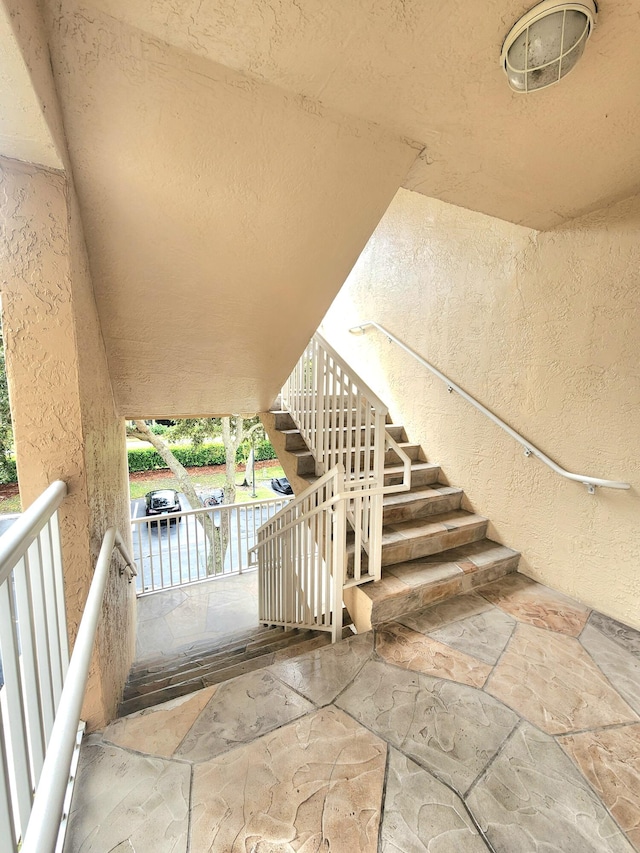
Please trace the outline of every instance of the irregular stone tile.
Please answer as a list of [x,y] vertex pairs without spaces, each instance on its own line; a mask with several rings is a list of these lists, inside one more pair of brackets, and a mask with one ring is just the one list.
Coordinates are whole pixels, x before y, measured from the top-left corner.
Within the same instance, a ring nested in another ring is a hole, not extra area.
[[117,849],[128,850],[127,841],[135,853],[156,853],[163,851],[182,853],[187,850],[190,775],[191,769],[188,765],[159,758],[139,755],[102,742],[96,735],[87,738],[82,745],[65,846],[65,853],[103,853]]
[[589,618],[589,624],[598,630],[610,639],[614,641],[636,657],[640,659],[640,631],[594,610]]
[[520,621],[561,633],[576,637],[582,630],[589,615],[589,609],[561,593],[552,590],[518,573],[512,573],[478,590],[479,594]]
[[388,662],[404,668],[443,678],[476,687],[482,687],[491,671],[491,667],[466,654],[395,622],[389,622],[379,626],[376,630],[376,652]]
[[453,622],[473,616],[494,609],[492,605],[476,593],[469,593],[465,595],[461,595],[399,617],[398,621],[415,630],[426,634]]
[[491,665],[497,662],[512,634],[516,623],[512,617],[496,607],[488,611],[468,618],[459,620],[451,624],[435,630],[430,633],[431,637],[454,648],[467,653]]
[[185,601],[187,597],[185,591],[181,589],[175,590],[168,590],[142,596],[137,601],[137,618],[138,622],[142,622],[164,616]]
[[579,767],[632,843],[640,850],[640,725],[631,725],[603,731],[589,732],[561,737],[557,740]]
[[441,563],[436,565],[419,560],[394,564],[385,568],[385,574],[390,574],[409,586],[420,586],[426,582],[434,582],[450,580],[459,576],[463,571],[459,566],[453,563]]
[[320,710],[242,747],[195,767],[192,802],[191,850],[201,853],[260,851],[267,853],[315,853],[319,851],[353,851],[359,853],[376,853],[387,745],[337,709],[329,707]]
[[468,805],[496,853],[592,853],[632,853],[632,848],[602,804],[558,745],[548,736],[523,722],[466,798]]
[[366,632],[334,644],[273,665],[268,671],[319,706],[329,704],[349,683],[366,660],[370,657],[373,650],[373,632]]
[[164,618],[174,638],[183,642],[187,636],[192,638],[196,633],[201,634],[205,632],[208,606],[207,596],[188,597],[181,605],[170,612]]
[[381,853],[451,853],[458,850],[467,853],[487,853],[488,849],[471,820],[462,801],[446,786],[401,753],[391,747],[384,805],[384,815],[381,830]]
[[219,634],[238,632],[256,627],[258,623],[258,605],[257,600],[248,600],[245,595],[242,608],[238,606],[239,602],[223,602],[219,600],[208,601],[206,605],[207,609],[206,613],[205,626],[207,632],[215,632]]
[[139,662],[157,658],[166,651],[171,649],[176,643],[174,638],[163,616],[139,623],[137,632],[136,645],[136,661]]
[[103,733],[103,739],[117,745],[153,755],[170,757],[178,746],[218,687],[210,687],[192,694],[175,699],[117,720],[107,726]]
[[256,738],[314,709],[310,703],[284,685],[268,672],[262,670],[238,677],[219,685],[216,691],[174,754],[196,762],[207,760],[237,745]]
[[519,623],[503,655],[486,684],[485,691],[500,699],[530,721],[552,735],[626,722],[636,722],[638,718],[631,708],[614,690],[590,657],[575,639],[528,625]]
[[639,715],[640,713],[640,661],[632,654],[624,649],[616,642],[603,635],[599,630],[589,624],[581,634],[580,641],[615,688]]
[[498,701],[471,687],[402,670],[384,663],[368,662],[345,691],[337,698],[335,703],[406,754],[432,770],[437,777],[463,793],[491,759],[518,721],[518,716]]

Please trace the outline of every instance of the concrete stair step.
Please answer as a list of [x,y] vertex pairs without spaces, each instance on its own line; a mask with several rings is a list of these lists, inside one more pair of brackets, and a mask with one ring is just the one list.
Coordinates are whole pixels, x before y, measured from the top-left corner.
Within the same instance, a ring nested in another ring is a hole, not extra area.
[[[435,554],[483,539],[486,534],[488,519],[463,510],[455,510],[428,517],[407,520],[384,525],[382,532],[382,566],[387,566]],[[347,575],[352,570],[354,554],[354,534],[349,533],[347,543]],[[366,566],[367,559],[363,556],[363,571]]]
[[389,524],[414,518],[425,517],[459,509],[464,490],[437,483],[431,487],[414,486],[408,491],[383,496],[383,524]]
[[[397,442],[407,442],[406,434],[403,425],[398,425],[386,424],[385,431]],[[355,435],[358,428],[354,425],[350,426],[344,426],[337,431],[338,441],[341,435],[345,437],[342,442],[344,446],[347,431],[352,434],[352,443],[355,439]],[[363,441],[366,434],[366,426],[360,426],[359,431],[361,434],[361,440]],[[375,429],[370,429],[371,435],[375,435]],[[329,447],[334,446],[331,441]],[[335,440],[334,436],[331,438]]]
[[504,575],[517,570],[520,555],[516,551],[487,539],[481,539],[472,543],[447,550],[437,554],[395,564],[384,568],[381,581],[350,588],[345,595],[347,606],[361,614],[356,620],[359,630],[365,630],[367,626],[363,615],[368,611],[370,626],[391,620],[432,603],[461,594],[488,583]]
[[134,680],[140,676],[157,671],[164,671],[169,666],[176,666],[186,662],[190,659],[199,655],[222,653],[239,647],[244,648],[248,642],[269,636],[274,637],[283,631],[282,627],[267,626],[261,626],[229,635],[223,643],[212,643],[211,639],[188,644],[173,650],[169,655],[160,655],[156,658],[143,660],[133,664],[130,671],[129,680]]
[[[411,466],[411,487],[428,485],[437,483],[441,474],[441,469],[439,465],[419,460],[413,460]],[[393,485],[401,483],[403,478],[403,466],[394,461],[384,466],[384,485]]]
[[[127,697],[120,705],[118,716],[122,717],[132,713],[196,691],[205,687],[220,683],[243,674],[269,666],[273,663],[300,655],[330,643],[331,639],[329,632],[299,631],[297,639],[263,646],[254,650],[255,654],[249,657],[231,657],[226,662],[220,661],[218,666],[207,670],[198,670],[165,684],[160,681],[155,685],[147,685],[150,689]],[[349,636],[352,630],[347,626],[343,631],[343,636]]]
[[135,690],[138,686],[161,678],[170,677],[193,669],[207,666],[225,658],[243,654],[248,650],[253,650],[262,646],[280,642],[296,636],[295,630],[287,631],[280,627],[271,627],[260,631],[256,631],[243,638],[238,638],[233,642],[212,646],[210,643],[188,655],[165,656],[161,662],[142,670],[131,671],[125,689],[125,697],[128,690]]
[[[123,698],[127,700],[135,696],[157,691],[194,678],[206,677],[220,670],[224,670],[230,667],[262,656],[267,653],[272,653],[308,640],[314,639],[316,632],[302,630],[298,631],[292,630],[280,635],[280,639],[250,648],[235,651],[216,656],[210,659],[192,661],[190,667],[155,674],[153,678],[130,685],[126,685]],[[322,636],[325,641],[330,642],[330,635],[326,631]]]
[[294,425],[294,428],[279,430],[285,437],[285,450],[289,452],[296,450],[308,450],[307,446],[299,430]]

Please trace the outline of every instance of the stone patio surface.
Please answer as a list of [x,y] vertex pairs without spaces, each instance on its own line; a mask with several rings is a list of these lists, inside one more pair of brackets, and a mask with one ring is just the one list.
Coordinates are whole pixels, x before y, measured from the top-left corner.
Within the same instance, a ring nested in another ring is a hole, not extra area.
[[640,634],[516,573],[476,591],[388,622],[378,629],[119,720],[84,740],[65,853],[417,853],[629,853],[640,850]]

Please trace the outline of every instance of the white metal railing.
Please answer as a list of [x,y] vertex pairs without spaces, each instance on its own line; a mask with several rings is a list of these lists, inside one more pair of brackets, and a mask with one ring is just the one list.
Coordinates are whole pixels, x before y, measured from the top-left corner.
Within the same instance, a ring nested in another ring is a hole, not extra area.
[[56,481],[21,515],[0,539],[0,645],[4,682],[0,695],[0,833],[2,850],[25,853],[53,853],[60,833],[65,799],[68,795],[70,771],[77,743],[81,704],[84,694],[95,633],[112,550],[116,546],[125,558],[129,578],[135,573],[135,568],[117,531],[113,527],[105,536],[72,656],[69,660],[60,538],[57,510],[68,491],[65,482]]
[[346,503],[340,489],[344,482],[344,471],[341,465],[336,465],[301,495],[292,501],[259,529],[256,548],[259,566],[259,621],[285,627],[299,627],[330,631],[334,642],[339,638],[342,630],[342,593],[345,564]]
[[134,557],[139,572],[135,583],[138,595],[189,584],[216,577],[235,575],[256,567],[249,554],[257,540],[257,529],[288,504],[289,498],[282,497],[231,504],[222,504],[214,507],[132,519]]
[[534,456],[562,477],[585,485],[590,494],[594,494],[597,487],[626,490],[631,488],[628,482],[609,480],[585,475],[572,473],[564,469],[517,432],[459,386],[381,325],[374,321],[367,321],[357,326],[353,327],[348,331],[354,334],[364,334],[367,328],[375,328],[430,371],[446,384],[449,392],[456,392],[524,447],[526,456]]
[[[339,465],[345,478],[338,491],[348,500],[347,517],[354,532],[353,580],[357,582],[380,578],[381,568],[383,494],[390,492],[410,489],[410,461],[407,455],[385,430],[387,407],[324,339],[320,334],[316,333],[298,362],[282,390],[282,404],[289,412],[316,461],[316,474],[321,475]],[[403,479],[401,483],[384,487],[385,452],[392,450],[403,465]],[[367,554],[366,566],[363,559],[363,551]]]

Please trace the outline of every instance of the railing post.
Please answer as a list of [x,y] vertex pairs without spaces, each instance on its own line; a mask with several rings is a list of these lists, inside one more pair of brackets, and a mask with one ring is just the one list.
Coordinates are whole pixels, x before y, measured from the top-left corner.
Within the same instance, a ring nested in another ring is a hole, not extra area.
[[343,590],[346,577],[346,532],[347,528],[346,513],[346,500],[339,500],[332,510],[333,522],[332,526],[333,566],[333,599],[331,608],[332,612],[332,643],[341,638],[343,623]]

